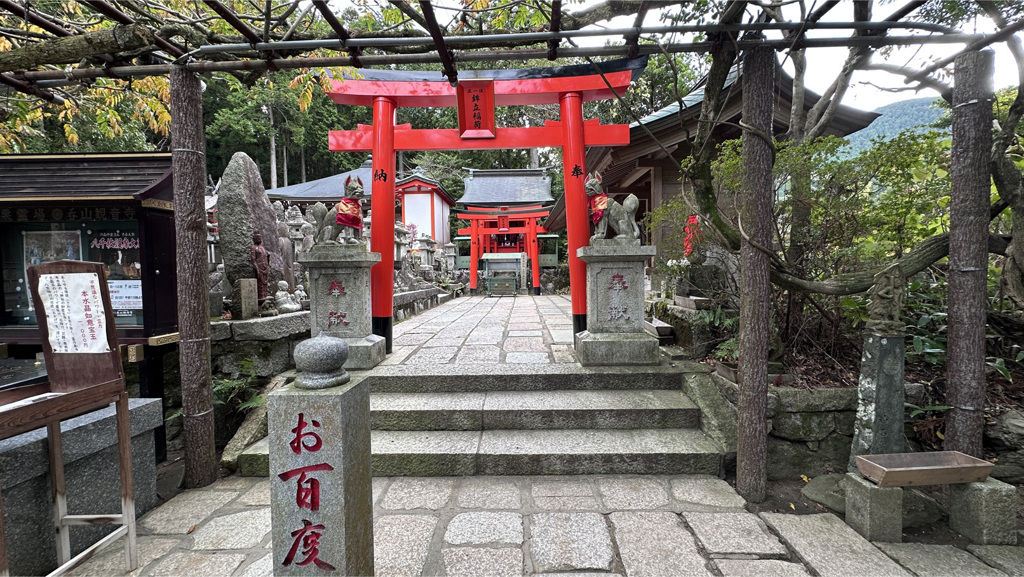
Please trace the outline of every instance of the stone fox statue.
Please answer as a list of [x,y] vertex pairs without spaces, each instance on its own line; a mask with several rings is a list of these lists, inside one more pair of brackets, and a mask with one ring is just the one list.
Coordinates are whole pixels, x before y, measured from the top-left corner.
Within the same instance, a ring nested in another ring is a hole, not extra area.
[[[362,242],[362,227],[361,200],[365,195],[361,179],[348,177],[345,182],[344,197],[325,216],[322,230],[319,241],[327,243],[356,244]],[[340,233],[341,239],[337,240]]]
[[615,239],[635,240],[640,238],[639,229],[634,216],[640,203],[635,195],[629,194],[620,204],[606,195],[603,190],[600,173],[592,173],[587,175],[586,189],[591,215],[595,228],[591,241],[605,239],[609,223],[616,234]]

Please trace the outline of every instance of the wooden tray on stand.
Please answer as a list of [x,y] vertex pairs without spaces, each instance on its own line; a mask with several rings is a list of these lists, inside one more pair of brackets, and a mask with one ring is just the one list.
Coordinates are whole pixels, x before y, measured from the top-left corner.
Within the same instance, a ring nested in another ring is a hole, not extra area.
[[980,482],[986,480],[995,464],[955,451],[900,453],[857,456],[856,461],[858,469],[863,476],[875,482],[880,487],[895,487]]

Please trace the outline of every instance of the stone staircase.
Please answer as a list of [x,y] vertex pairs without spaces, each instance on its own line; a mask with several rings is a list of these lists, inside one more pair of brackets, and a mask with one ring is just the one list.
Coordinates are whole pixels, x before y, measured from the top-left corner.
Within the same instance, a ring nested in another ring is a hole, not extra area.
[[[721,474],[723,450],[702,432],[700,409],[681,393],[684,374],[672,366],[587,368],[576,365],[461,365],[456,372],[450,364],[377,367],[366,377],[371,379],[372,470],[375,476],[551,475],[594,474]],[[238,463],[243,474],[267,475],[266,442],[244,452]]]

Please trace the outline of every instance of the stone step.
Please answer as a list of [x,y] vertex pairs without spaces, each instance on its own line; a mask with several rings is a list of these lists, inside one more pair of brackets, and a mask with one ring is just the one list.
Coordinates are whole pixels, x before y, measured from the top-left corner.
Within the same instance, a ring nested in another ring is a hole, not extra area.
[[722,466],[720,448],[697,429],[558,429],[551,430],[417,431],[371,431],[373,457],[372,468],[374,476],[543,475],[604,474],[702,474],[719,475]]
[[668,390],[609,390],[605,391],[513,391],[446,393],[372,393],[370,398],[371,426],[374,430],[426,431],[430,430],[467,431],[512,429],[669,429],[698,428],[700,424],[700,410],[680,392]]
[[238,467],[237,471],[240,476],[247,477],[265,477],[269,476],[269,439],[266,437],[261,440],[253,444],[240,453],[237,461]]
[[584,367],[574,363],[528,364],[465,364],[453,365],[444,363],[378,366],[373,371],[372,392],[405,393],[452,392],[587,390],[681,390],[682,383],[687,374],[709,372],[706,366],[691,362],[663,360],[660,365],[624,367],[618,366]]

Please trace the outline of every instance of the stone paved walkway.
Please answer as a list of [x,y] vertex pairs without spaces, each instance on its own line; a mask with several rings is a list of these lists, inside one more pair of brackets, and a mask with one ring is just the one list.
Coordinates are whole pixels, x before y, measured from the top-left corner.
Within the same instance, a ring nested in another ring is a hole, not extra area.
[[[595,576],[810,576],[809,568],[822,577],[1021,575],[1024,571],[1024,546],[971,547],[971,553],[948,546],[910,544],[873,546],[831,514],[804,515],[746,513],[743,501],[725,481],[709,476],[577,476],[547,477],[374,478],[373,483],[376,575],[385,576],[460,576],[471,577],[532,575]],[[139,520],[140,569],[131,575],[231,576],[250,577],[272,575],[268,479],[227,477],[207,488],[184,492]],[[75,571],[72,575],[124,576],[122,548],[114,545]]]
[[393,330],[393,351],[381,365],[454,364],[527,364],[574,363],[575,359],[572,347],[573,337],[570,299],[564,296],[474,297],[456,299],[396,324]]

